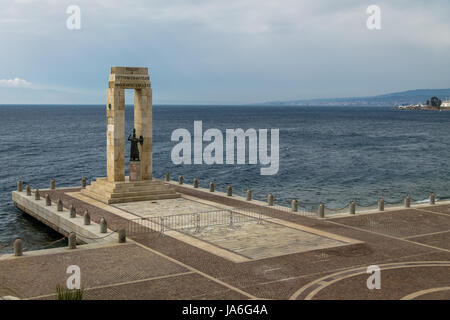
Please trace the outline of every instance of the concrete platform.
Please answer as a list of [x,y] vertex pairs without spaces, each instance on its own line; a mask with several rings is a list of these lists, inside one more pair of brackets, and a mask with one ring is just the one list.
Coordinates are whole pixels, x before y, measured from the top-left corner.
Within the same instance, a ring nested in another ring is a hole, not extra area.
[[[125,245],[114,241],[82,245],[74,250],[63,248],[24,253],[24,257],[0,256],[0,296],[14,296],[27,299],[54,299],[56,284],[65,282],[68,276],[65,272],[69,264],[79,265],[86,299],[347,299],[450,299],[450,252],[448,239],[450,231],[450,204],[392,209],[388,212],[376,212],[352,216],[343,216],[330,219],[320,219],[279,210],[255,201],[250,204],[241,198],[184,186],[173,186],[183,199],[158,200],[156,204],[150,201],[130,204],[108,205],[83,196],[78,188],[46,190],[54,199],[61,198],[66,208],[73,203],[79,213],[88,209],[95,223],[103,216],[112,231],[129,226],[130,220],[148,217],[165,217],[182,212],[192,213],[192,209],[229,209],[233,207],[251,207],[262,212],[262,224],[251,220],[230,228],[224,225],[207,227],[197,232],[193,230],[167,230],[163,235],[157,227],[132,236]],[[369,265],[378,265],[381,269],[381,290],[369,290],[365,284],[369,275],[365,272]],[[26,209],[32,211],[33,207],[29,203]]]

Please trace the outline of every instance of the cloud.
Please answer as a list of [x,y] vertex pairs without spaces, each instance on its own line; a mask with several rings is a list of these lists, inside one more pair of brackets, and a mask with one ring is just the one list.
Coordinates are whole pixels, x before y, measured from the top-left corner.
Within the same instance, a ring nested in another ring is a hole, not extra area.
[[0,86],[5,87],[30,87],[31,85],[31,83],[23,79],[17,78],[13,78],[15,79],[0,79]]

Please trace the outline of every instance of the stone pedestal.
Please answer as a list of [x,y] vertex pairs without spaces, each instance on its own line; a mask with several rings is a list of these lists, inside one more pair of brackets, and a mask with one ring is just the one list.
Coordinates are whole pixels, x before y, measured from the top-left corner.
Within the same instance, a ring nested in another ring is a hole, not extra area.
[[141,165],[140,161],[130,161],[129,166],[129,181],[138,181],[142,180],[141,177]]

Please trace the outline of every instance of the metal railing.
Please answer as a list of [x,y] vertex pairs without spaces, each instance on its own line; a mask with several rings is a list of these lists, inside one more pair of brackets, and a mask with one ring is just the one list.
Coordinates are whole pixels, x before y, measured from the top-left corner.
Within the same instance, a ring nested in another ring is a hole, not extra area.
[[145,217],[128,220],[127,231],[128,235],[133,236],[146,233],[157,232],[163,235],[167,231],[171,230],[190,233],[199,233],[203,229],[207,227],[220,226],[227,226],[231,227],[249,222],[263,223],[261,221],[270,219],[270,217],[263,217],[262,212],[251,208],[234,208],[232,209],[222,209],[210,211],[182,214],[170,215],[155,217]]

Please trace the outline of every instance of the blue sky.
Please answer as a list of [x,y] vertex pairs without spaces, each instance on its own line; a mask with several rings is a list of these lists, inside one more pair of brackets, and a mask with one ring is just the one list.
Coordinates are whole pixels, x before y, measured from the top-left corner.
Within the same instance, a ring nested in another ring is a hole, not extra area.
[[[266,0],[160,0],[156,1],[146,0],[1,0],[0,23],[0,104],[11,103],[105,103],[108,74],[111,66],[149,66],[155,104],[230,104],[299,99],[372,95],[418,88],[450,88],[450,2],[446,0],[425,1],[411,0],[382,1]],[[381,8],[381,30],[367,30],[367,7],[373,3]],[[81,30],[69,30],[66,26],[67,15],[66,10],[69,5],[78,5],[81,10]],[[126,101],[132,103],[131,95]]]

